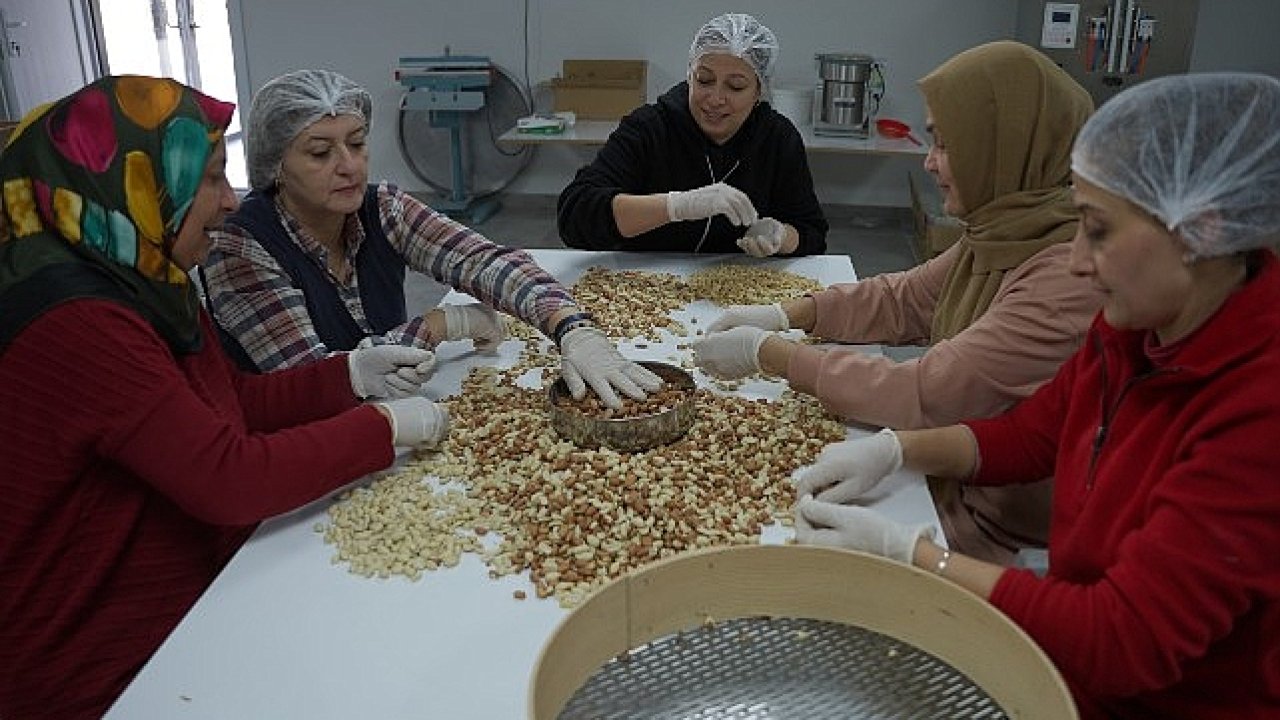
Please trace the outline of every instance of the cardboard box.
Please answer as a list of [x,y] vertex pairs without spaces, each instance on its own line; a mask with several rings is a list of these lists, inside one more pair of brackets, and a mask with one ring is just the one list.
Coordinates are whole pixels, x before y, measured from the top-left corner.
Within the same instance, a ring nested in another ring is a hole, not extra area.
[[573,60],[565,59],[562,76],[551,81],[555,111],[573,111],[578,119],[595,120],[617,120],[647,101],[647,60]]
[[941,208],[941,200],[936,191],[936,186],[930,183],[927,190],[922,191],[917,185],[914,174],[909,171],[908,176],[916,238],[915,251],[918,261],[922,262],[943,252],[958,240],[964,229],[959,222],[944,213]]

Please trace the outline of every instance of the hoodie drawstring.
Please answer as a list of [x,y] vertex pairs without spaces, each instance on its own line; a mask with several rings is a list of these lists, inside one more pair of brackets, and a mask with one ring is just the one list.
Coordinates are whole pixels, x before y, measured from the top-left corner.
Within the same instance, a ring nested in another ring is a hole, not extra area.
[[[716,177],[709,156],[704,154],[704,159],[706,163],[712,184],[719,182],[724,182],[738,167],[741,161],[737,159],[734,164],[722,178],[718,179]],[[710,227],[711,223],[715,216],[707,218],[702,235],[695,247],[693,251],[695,254],[699,253],[709,234]]]

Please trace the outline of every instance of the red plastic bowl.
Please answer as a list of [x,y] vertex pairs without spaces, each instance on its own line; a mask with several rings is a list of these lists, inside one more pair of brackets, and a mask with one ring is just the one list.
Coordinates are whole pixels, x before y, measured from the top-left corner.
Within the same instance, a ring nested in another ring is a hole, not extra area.
[[910,126],[898,120],[889,118],[884,118],[876,120],[876,126],[880,135],[891,138],[898,139],[904,138],[919,146],[923,144],[912,133]]

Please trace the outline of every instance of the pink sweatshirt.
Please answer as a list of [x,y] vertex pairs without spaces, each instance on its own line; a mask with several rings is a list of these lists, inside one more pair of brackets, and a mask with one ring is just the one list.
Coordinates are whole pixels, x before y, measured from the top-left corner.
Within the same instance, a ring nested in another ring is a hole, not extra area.
[[[1006,274],[1000,288],[982,317],[956,336],[933,345],[921,358],[904,362],[860,352],[801,346],[793,355],[786,374],[792,389],[814,395],[830,410],[852,421],[899,429],[945,426],[967,418],[989,417],[1007,409],[1051,378],[1063,361],[1078,348],[1102,299],[1088,280],[1069,274],[1070,243],[1049,246]],[[935,305],[949,271],[960,252],[956,244],[941,255],[913,269],[835,286],[813,295],[816,305],[815,335],[838,342],[902,345],[928,343]],[[1010,563],[1017,547],[1043,544],[1047,536],[1049,488],[1048,482],[1016,488],[965,488],[962,496],[938,497],[939,511],[949,544],[954,548],[995,562]]]

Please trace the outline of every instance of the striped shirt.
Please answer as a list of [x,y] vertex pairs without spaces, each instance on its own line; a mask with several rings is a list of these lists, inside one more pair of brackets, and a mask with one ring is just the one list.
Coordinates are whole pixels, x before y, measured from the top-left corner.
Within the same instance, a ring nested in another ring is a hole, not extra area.
[[[575,303],[569,292],[534,262],[525,251],[498,245],[384,181],[377,189],[379,219],[389,241],[410,268],[526,322],[551,335],[550,317]],[[238,340],[260,369],[269,370],[311,362],[332,354],[317,335],[307,310],[304,296],[277,262],[254,238],[238,227],[226,226],[210,233],[212,248],[204,268],[211,308],[220,325]],[[432,337],[424,318],[420,315],[376,338],[363,309],[356,272],[344,282],[328,272],[328,251],[276,198],[276,209],[290,238],[323,269],[354,320],[368,333],[371,344],[402,344],[431,348],[444,338]],[[346,257],[351,267],[366,234],[354,212],[343,227]]]

